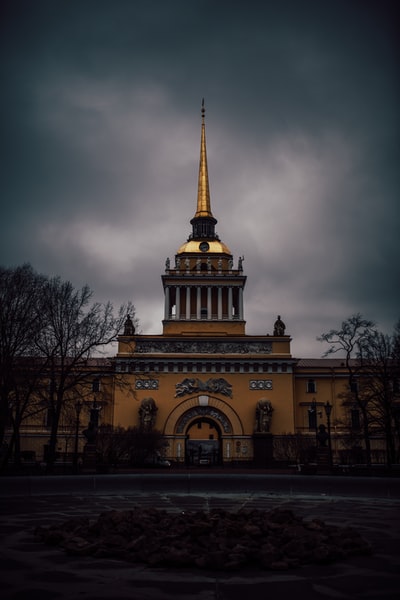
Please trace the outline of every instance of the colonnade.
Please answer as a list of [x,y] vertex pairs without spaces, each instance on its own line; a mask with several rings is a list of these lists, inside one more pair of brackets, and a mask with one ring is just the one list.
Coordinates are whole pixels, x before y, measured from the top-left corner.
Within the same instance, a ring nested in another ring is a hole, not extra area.
[[244,320],[243,301],[243,288],[238,286],[216,286],[214,283],[212,286],[198,285],[181,285],[165,286],[164,320],[174,319],[197,320],[203,319],[212,320]]

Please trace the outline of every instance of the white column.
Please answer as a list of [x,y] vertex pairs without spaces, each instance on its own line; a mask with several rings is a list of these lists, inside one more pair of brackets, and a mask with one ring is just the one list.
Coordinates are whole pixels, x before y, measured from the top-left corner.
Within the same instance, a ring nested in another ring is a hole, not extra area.
[[231,320],[232,320],[233,310],[233,296],[232,287],[229,287],[228,290],[228,319]]
[[201,286],[197,287],[197,295],[196,312],[196,316],[197,320],[200,320],[201,318]]
[[218,320],[222,320],[222,288],[220,287],[218,287]]
[[243,299],[243,288],[239,288],[239,319],[242,320],[244,319]]
[[176,288],[176,319],[180,319],[180,288],[178,285]]
[[164,319],[167,320],[169,319],[170,311],[170,289],[168,285],[165,289],[165,298],[164,315]]
[[191,301],[190,303],[191,297],[191,288],[190,286],[186,286],[186,319],[189,320],[190,320],[190,311]]
[[207,289],[207,318],[209,321],[212,317],[212,304],[211,300],[212,296],[211,295],[212,289],[213,288],[209,287]]

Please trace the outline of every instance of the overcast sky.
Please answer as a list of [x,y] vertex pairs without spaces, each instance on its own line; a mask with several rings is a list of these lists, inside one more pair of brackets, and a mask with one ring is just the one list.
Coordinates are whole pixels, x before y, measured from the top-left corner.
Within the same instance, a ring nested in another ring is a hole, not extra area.
[[196,207],[202,97],[206,104],[206,131],[212,212],[218,220],[216,230],[236,258],[244,254],[246,333],[271,333],[277,313],[285,321],[295,357],[320,357],[326,348],[315,338],[357,311],[376,321],[381,329],[389,333],[400,316],[399,153],[399,61],[395,9],[399,2],[386,0],[141,0],[3,0],[0,39],[2,50],[2,92],[0,264],[12,267],[29,261],[37,271],[71,280],[77,288],[87,283],[99,301],[111,300],[116,307],[130,299],[134,302],[142,333],[162,333],[163,309],[162,273],[167,255],[172,259],[189,234]]

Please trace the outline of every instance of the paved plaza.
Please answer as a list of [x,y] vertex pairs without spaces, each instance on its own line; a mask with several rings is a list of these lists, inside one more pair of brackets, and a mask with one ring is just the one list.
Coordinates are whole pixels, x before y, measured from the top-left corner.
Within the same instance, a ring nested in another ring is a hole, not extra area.
[[[22,600],[38,596],[43,600],[72,599],[95,600],[187,600],[297,599],[335,599],[397,600],[400,595],[400,483],[399,479],[249,475],[152,473],[120,476],[40,477],[6,477],[0,479],[1,535],[1,551],[0,570],[2,597],[6,600]],[[373,547],[373,556],[358,556],[330,565],[309,565],[288,571],[262,571],[249,569],[230,573],[195,570],[153,569],[116,560],[68,556],[58,549],[34,542],[33,531],[37,525],[49,525],[78,516],[96,517],[102,512],[110,510],[128,510],[136,506],[152,507],[179,512],[220,508],[227,510],[288,508],[305,519],[319,518],[330,524],[356,527]]]

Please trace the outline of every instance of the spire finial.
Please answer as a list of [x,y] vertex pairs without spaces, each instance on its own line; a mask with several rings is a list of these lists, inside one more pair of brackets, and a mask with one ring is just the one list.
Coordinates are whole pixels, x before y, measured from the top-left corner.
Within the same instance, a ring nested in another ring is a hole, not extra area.
[[207,161],[206,145],[205,128],[205,124],[204,120],[205,114],[204,98],[203,97],[201,110],[202,120],[201,137],[200,160],[199,171],[198,188],[197,209],[195,217],[212,217],[210,198],[208,174]]

